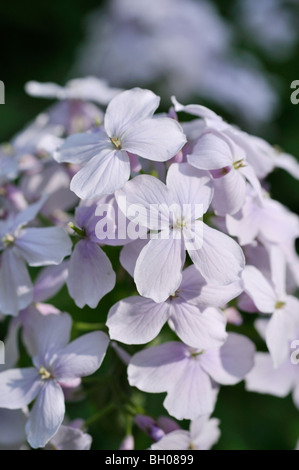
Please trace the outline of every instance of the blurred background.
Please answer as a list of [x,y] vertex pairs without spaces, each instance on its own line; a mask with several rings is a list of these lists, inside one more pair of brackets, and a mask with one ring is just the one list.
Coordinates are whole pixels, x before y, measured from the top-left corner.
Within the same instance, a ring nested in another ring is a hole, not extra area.
[[[23,85],[30,80],[63,84],[69,79],[91,75],[107,79],[111,85],[126,88],[138,86],[151,88],[162,97],[161,110],[168,110],[172,93],[185,104],[198,103],[208,106],[245,130],[260,136],[299,158],[299,105],[293,105],[290,100],[292,81],[299,79],[299,4],[297,0],[237,0],[225,2],[214,0],[53,0],[46,4],[37,0],[7,2],[2,6],[0,20],[1,65],[0,78],[5,84],[5,105],[0,105],[0,142],[5,142],[48,106],[51,102],[26,96]],[[214,415],[221,420],[222,435],[216,449],[293,449],[299,436],[299,418],[291,398],[282,399],[245,392],[242,384],[234,387],[222,387]],[[79,320],[90,321],[105,321],[109,307],[119,299],[130,294],[124,282],[124,288],[107,295],[96,311],[76,308],[64,290],[53,302]],[[124,424],[116,413],[96,422],[90,429],[94,439],[94,448],[117,448],[124,434]],[[272,196],[286,205],[294,212],[299,213],[299,183],[285,172],[277,170],[269,178]],[[69,415],[87,417],[96,410],[98,400],[105,401],[106,389],[105,385],[100,393],[98,388],[90,391],[91,400],[89,404],[75,403],[69,406]],[[162,395],[137,396],[155,418],[163,413]],[[252,316],[248,316],[240,330],[252,337]],[[150,442],[141,432],[137,433],[136,448],[145,448]],[[114,387],[123,387],[126,379],[116,383]],[[108,254],[117,261],[117,251]],[[255,341],[262,350],[263,344],[254,336]],[[116,371],[119,365],[115,357]]]

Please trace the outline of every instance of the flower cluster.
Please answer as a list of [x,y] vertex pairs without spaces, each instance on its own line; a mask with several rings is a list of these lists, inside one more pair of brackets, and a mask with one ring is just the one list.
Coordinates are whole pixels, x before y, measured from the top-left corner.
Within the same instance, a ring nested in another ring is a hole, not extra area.
[[[293,390],[295,405],[299,408],[299,356],[291,350],[299,332],[299,302],[295,295],[299,282],[299,262],[294,243],[299,234],[299,218],[271,197],[266,178],[275,168],[282,168],[299,180],[299,166],[295,158],[276,149],[262,139],[248,134],[229,124],[211,110],[197,104],[181,105],[174,96],[168,113],[155,113],[159,106],[159,97],[149,90],[135,88],[126,91],[110,88],[105,81],[90,77],[69,82],[65,88],[52,84],[29,83],[26,90],[34,96],[55,97],[60,100],[0,150],[0,315],[6,329],[5,350],[6,363],[0,366],[0,447],[8,448],[85,449],[91,448],[91,436],[85,432],[89,424],[115,408],[114,394],[108,394],[107,403],[92,416],[68,422],[68,401],[88,399],[88,383],[93,383],[95,394],[116,380],[117,410],[126,421],[127,434],[120,448],[134,449],[133,424],[151,439],[151,449],[209,449],[219,440],[219,420],[211,418],[221,385],[234,385],[245,379],[247,389],[282,396]],[[77,308],[84,310],[87,305],[102,319],[98,304],[109,292],[112,300],[103,323],[78,322],[74,315],[60,312],[72,301],[48,303],[64,285]],[[255,326],[269,352],[257,352],[252,339],[236,331],[246,316],[243,312],[256,313]],[[163,406],[170,416],[156,417],[139,402],[144,393],[166,393]],[[101,371],[88,380],[100,367],[106,353],[117,361],[118,367],[106,374]],[[173,419],[191,421],[189,430],[184,429]],[[80,325],[91,332],[80,335]],[[114,370],[120,370],[118,382]]]

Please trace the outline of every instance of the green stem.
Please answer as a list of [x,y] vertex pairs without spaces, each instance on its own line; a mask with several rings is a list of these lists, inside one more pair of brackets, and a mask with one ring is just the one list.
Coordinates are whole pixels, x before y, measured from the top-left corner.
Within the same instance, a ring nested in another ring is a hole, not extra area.
[[108,405],[98,413],[93,416],[87,420],[85,422],[85,426],[88,427],[95,422],[101,419],[106,415],[112,411],[115,407],[116,406],[112,403]]
[[78,330],[85,331],[101,330],[106,328],[106,327],[105,323],[95,323],[79,322],[75,322],[74,324],[74,328]]

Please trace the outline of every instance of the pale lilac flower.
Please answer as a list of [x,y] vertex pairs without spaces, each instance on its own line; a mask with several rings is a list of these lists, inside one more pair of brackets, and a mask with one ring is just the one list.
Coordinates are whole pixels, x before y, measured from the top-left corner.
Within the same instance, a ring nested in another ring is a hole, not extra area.
[[176,430],[167,434],[151,446],[151,450],[209,450],[219,439],[220,435],[219,424],[219,420],[215,418],[210,418],[209,415],[204,415],[191,422],[189,431],[181,430]]
[[73,100],[92,101],[104,105],[108,104],[111,99],[118,94],[122,90],[109,87],[107,81],[90,76],[91,77],[86,77],[77,79],[73,79],[67,82],[65,86],[63,87],[54,83],[41,83],[34,81],[27,82],[25,86],[26,91],[29,95],[37,97],[54,98],[61,100]]
[[79,450],[90,450],[92,442],[92,437],[87,433],[70,425],[61,425],[56,433],[48,443],[45,448],[45,450],[72,450],[70,451]]
[[115,284],[115,274],[111,263],[108,257],[99,245],[99,241],[96,236],[95,231],[95,227],[98,221],[95,215],[97,203],[90,201],[90,203],[80,204],[76,210],[75,217],[75,222],[76,226],[72,225],[79,238],[75,246],[69,262],[68,268],[69,272],[67,281],[67,285],[69,293],[79,307],[83,308],[86,304],[92,308],[96,307],[102,297],[113,289]]
[[171,415],[178,419],[189,419],[193,420],[203,415],[211,413],[214,408],[217,389],[217,384],[232,385],[241,381],[252,368],[255,348],[252,342],[247,337],[232,333],[229,333],[227,341],[221,348],[214,348],[203,350],[192,348],[178,342],[171,342],[143,350],[132,357],[128,370],[128,378],[131,386],[135,386],[144,392],[157,393],[168,392],[163,405]]
[[204,170],[209,170],[213,177],[214,191],[213,205],[218,215],[233,214],[239,211],[242,207],[245,201],[246,195],[246,178],[250,183],[261,198],[261,189],[260,184],[251,166],[248,164],[244,150],[223,133],[208,128],[199,138],[192,151],[187,157],[188,162],[196,168]]
[[18,311],[23,309],[29,305],[32,301],[33,293],[32,285],[27,268],[26,263],[30,266],[42,266],[61,263],[64,257],[70,254],[71,250],[71,242],[67,234],[63,229],[56,227],[37,228],[25,226],[35,218],[45,200],[46,199],[42,199],[38,202],[31,205],[26,209],[18,214],[10,217],[4,221],[0,221],[0,306],[0,311],[5,314],[17,315]]
[[[273,395],[279,397],[285,397],[292,391],[295,406],[299,409],[299,364],[292,364],[291,357],[288,357],[286,361],[277,368],[273,368],[273,361],[269,353],[257,352],[255,356],[254,364],[253,368],[246,377],[246,389],[249,391]],[[290,355],[292,351],[289,349]]]
[[262,203],[254,193],[248,189],[246,200],[244,206],[235,216],[227,215],[226,222],[228,233],[232,236],[236,236],[241,245],[246,245],[251,243],[256,239],[266,243],[273,243],[278,244],[287,242],[296,238],[299,236],[299,220],[298,216],[292,213],[279,202],[270,198],[265,194]]
[[144,297],[134,296],[123,299],[116,303],[109,311],[107,322],[110,338],[128,344],[140,344],[148,342],[155,338],[167,321],[182,341],[190,346],[199,348],[214,347],[220,346],[226,339],[227,335],[225,331],[226,319],[222,312],[215,307],[223,307],[243,290],[239,281],[225,286],[221,286],[206,282],[199,272],[194,266],[190,266],[182,272],[182,282],[176,292],[164,302],[158,303]]
[[279,250],[272,248],[271,257],[271,266],[272,278],[269,282],[258,269],[253,266],[246,266],[242,276],[243,278],[245,291],[253,301],[259,312],[266,314],[272,314],[265,333],[266,342],[273,361],[274,367],[276,368],[283,364],[288,356],[289,352],[289,341],[294,338],[299,325],[299,300],[293,296],[287,295],[285,288],[286,283],[285,280],[286,270],[285,261],[282,254]]
[[64,418],[65,408],[62,386],[71,387],[80,382],[80,378],[94,373],[100,366],[105,355],[108,344],[108,338],[103,332],[92,332],[81,337],[68,344],[71,328],[71,317],[67,314],[42,316],[36,312],[35,320],[32,324],[32,338],[31,351],[34,352],[33,361],[34,367],[21,369],[11,369],[0,373],[0,406],[9,409],[20,409],[35,400],[26,427],[26,432],[28,441],[32,448],[44,447],[57,432]]
[[255,174],[259,179],[263,179],[276,168],[281,168],[288,172],[295,178],[299,180],[299,164],[295,157],[279,150],[261,138],[247,133],[234,126],[227,123],[218,115],[208,108],[197,104],[183,105],[177,101],[175,97],[171,97],[175,110],[178,112],[182,111],[195,116],[199,119],[183,124],[183,128],[188,138],[188,143],[185,147],[191,150],[191,155],[195,145],[200,136],[208,130],[219,132],[235,144],[244,153],[247,161],[253,169]]
[[90,199],[98,196],[112,193],[123,186],[130,176],[130,160],[128,152],[147,159],[159,162],[169,160],[180,150],[186,141],[180,125],[173,119],[165,117],[158,117],[153,119],[153,115],[159,104],[160,99],[152,91],[135,88],[121,93],[111,100],[107,108],[104,121],[104,129],[100,129],[96,132],[83,134],[75,134],[69,137],[57,152],[55,157],[58,162],[68,162],[84,164],[83,168],[74,176],[71,182],[71,189],[82,199]]
[[58,99],[60,102],[52,106],[47,110],[51,123],[59,124],[66,130],[67,134],[72,134],[76,132],[83,132],[96,127],[103,122],[104,113],[95,103],[106,105],[115,96],[121,91],[120,89],[110,88],[106,81],[93,77],[87,77],[79,79],[74,79],[68,82],[64,88],[53,83],[40,83],[33,81],[27,83],[25,87],[27,93],[33,96]]
[[[213,194],[209,177],[202,172],[193,168],[189,164],[172,164],[167,175],[167,185],[150,175],[139,175],[125,185],[123,189],[116,192],[116,198],[121,210],[129,217],[130,206],[139,213],[139,223],[151,230],[161,231],[150,240],[142,250],[138,257],[134,272],[134,279],[139,293],[145,297],[151,298],[156,302],[163,302],[178,289],[182,279],[182,270],[185,260],[185,251],[187,250],[194,264],[206,280],[225,285],[229,284],[238,280],[244,267],[244,258],[242,250],[236,242],[229,237],[203,223],[202,218],[210,204]],[[136,217],[135,212],[131,217]]]

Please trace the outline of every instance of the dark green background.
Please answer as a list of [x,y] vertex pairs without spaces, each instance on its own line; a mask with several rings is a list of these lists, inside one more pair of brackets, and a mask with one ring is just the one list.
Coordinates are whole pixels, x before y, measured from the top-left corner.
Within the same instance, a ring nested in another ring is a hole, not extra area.
[[[27,97],[24,91],[24,83],[29,80],[52,81],[62,84],[70,78],[69,71],[73,64],[78,46],[85,36],[84,29],[84,17],[103,2],[96,0],[53,0],[47,3],[36,0],[8,2],[1,5],[0,26],[1,59],[0,78],[6,85],[6,104],[0,107],[0,142],[6,142],[38,113],[48,106],[48,101]],[[222,436],[216,448],[223,449],[293,449],[299,436],[299,425],[298,412],[295,408],[290,397],[282,399],[245,392],[243,384],[233,387],[222,387],[214,415],[221,420]],[[299,51],[286,63],[275,63],[260,55],[258,50],[251,49],[259,57],[267,70],[281,79],[280,93],[281,109],[270,127],[256,130],[258,134],[299,158],[299,107],[290,103],[290,83],[299,77]],[[125,370],[111,349],[99,373],[100,381],[92,391],[95,384],[86,383],[85,387],[89,391],[90,401],[70,404],[68,410],[71,417],[89,418],[108,401],[113,393],[116,398],[120,391],[126,389]],[[65,288],[52,302],[62,310],[70,312],[77,321],[104,322],[109,308],[117,300],[134,292],[134,284],[128,282],[117,261],[118,250],[107,249],[118,273],[118,288],[104,298],[97,309],[78,309],[70,299]],[[94,440],[94,448],[117,448],[125,432],[125,419],[118,410],[108,415],[90,427]],[[282,171],[278,170],[270,177],[272,196],[284,203],[293,211],[298,213],[299,201],[298,182]],[[132,399],[143,404],[148,412],[155,417],[163,414],[162,395],[146,395],[135,391]],[[252,319],[247,315],[240,330],[252,337],[261,350],[264,345],[253,332]],[[134,427],[137,448],[144,448],[151,443]],[[232,19],[233,2],[219,2],[222,13]],[[247,47],[243,33],[239,29],[239,47]],[[163,331],[164,339],[173,337],[167,328]],[[226,118],[232,120],[228,113],[222,112]]]

